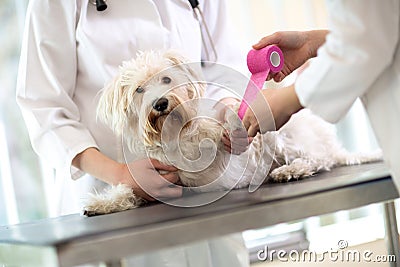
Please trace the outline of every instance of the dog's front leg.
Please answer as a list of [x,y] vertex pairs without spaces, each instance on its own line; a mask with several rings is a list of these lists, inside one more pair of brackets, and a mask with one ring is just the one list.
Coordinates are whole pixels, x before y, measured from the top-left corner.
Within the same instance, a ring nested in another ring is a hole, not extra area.
[[271,172],[269,176],[273,179],[274,182],[285,182],[289,181],[293,179],[299,179],[311,176],[321,170],[329,170],[332,166],[331,162],[324,162],[320,160],[303,158],[297,158],[287,165],[284,165],[275,169]]
[[107,187],[104,192],[98,193],[89,193],[89,194],[85,202],[83,213],[84,215],[91,216],[107,214],[132,209],[137,207],[145,203],[145,200],[138,197],[134,194],[131,188],[127,186],[122,184],[117,184],[119,185]]

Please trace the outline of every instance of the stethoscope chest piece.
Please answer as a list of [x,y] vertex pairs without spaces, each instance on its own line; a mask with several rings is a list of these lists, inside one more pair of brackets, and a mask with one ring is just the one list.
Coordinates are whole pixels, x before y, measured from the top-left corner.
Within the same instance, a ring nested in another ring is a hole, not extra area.
[[89,0],[91,4],[95,5],[98,12],[99,11],[103,11],[108,8],[107,7],[106,0]]

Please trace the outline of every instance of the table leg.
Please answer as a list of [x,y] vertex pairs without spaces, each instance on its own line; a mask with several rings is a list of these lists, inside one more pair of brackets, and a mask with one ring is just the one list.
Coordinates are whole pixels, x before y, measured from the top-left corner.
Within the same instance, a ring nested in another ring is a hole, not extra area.
[[388,251],[388,255],[395,255],[395,259],[397,259],[393,262],[390,262],[390,266],[393,267],[399,267],[400,265],[400,253],[399,236],[397,227],[396,212],[394,200],[389,202],[385,202],[384,205],[384,209],[385,229],[386,233],[385,234],[385,238],[387,246]]

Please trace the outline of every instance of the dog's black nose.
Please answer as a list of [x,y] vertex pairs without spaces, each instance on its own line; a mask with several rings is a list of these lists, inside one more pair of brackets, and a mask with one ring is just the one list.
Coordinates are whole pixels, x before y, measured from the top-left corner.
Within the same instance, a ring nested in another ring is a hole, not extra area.
[[153,108],[158,111],[160,112],[165,111],[168,107],[168,99],[166,98],[160,98],[153,103]]

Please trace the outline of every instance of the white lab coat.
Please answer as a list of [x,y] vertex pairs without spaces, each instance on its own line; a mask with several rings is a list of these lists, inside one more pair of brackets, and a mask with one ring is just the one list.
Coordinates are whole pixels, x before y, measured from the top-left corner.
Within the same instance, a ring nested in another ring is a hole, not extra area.
[[[198,63],[203,56],[201,37],[199,25],[187,0],[122,0],[108,1],[108,9],[103,12],[98,12],[95,7],[86,0],[31,0],[28,7],[26,23],[22,47],[17,89],[17,100],[23,113],[34,149],[45,162],[56,169],[57,176],[53,204],[57,201],[58,214],[76,213],[81,211],[81,200],[93,189],[100,191],[107,185],[70,166],[72,161],[77,154],[90,147],[95,147],[108,156],[120,162],[124,161],[121,142],[108,128],[96,121],[96,107],[100,89],[117,73],[118,67],[125,60],[131,59],[140,50],[173,48],[180,51],[190,59]],[[230,236],[154,253],[131,259],[138,266],[248,266],[247,252],[240,238]],[[231,41],[227,25],[225,1],[205,0],[200,3],[218,53],[219,62],[233,67],[242,63],[232,58],[240,59],[235,42]],[[230,95],[216,88],[211,88],[208,92],[209,97],[219,99]]]
[[385,0],[381,1],[371,0],[332,0],[326,2],[329,10],[329,33],[325,44],[319,49],[318,56],[311,64],[298,78],[295,87],[301,103],[330,122],[335,122],[345,114],[359,95],[368,114],[378,141],[383,151],[385,161],[391,169],[394,181],[398,189],[400,188],[400,67],[400,4],[399,0]]

